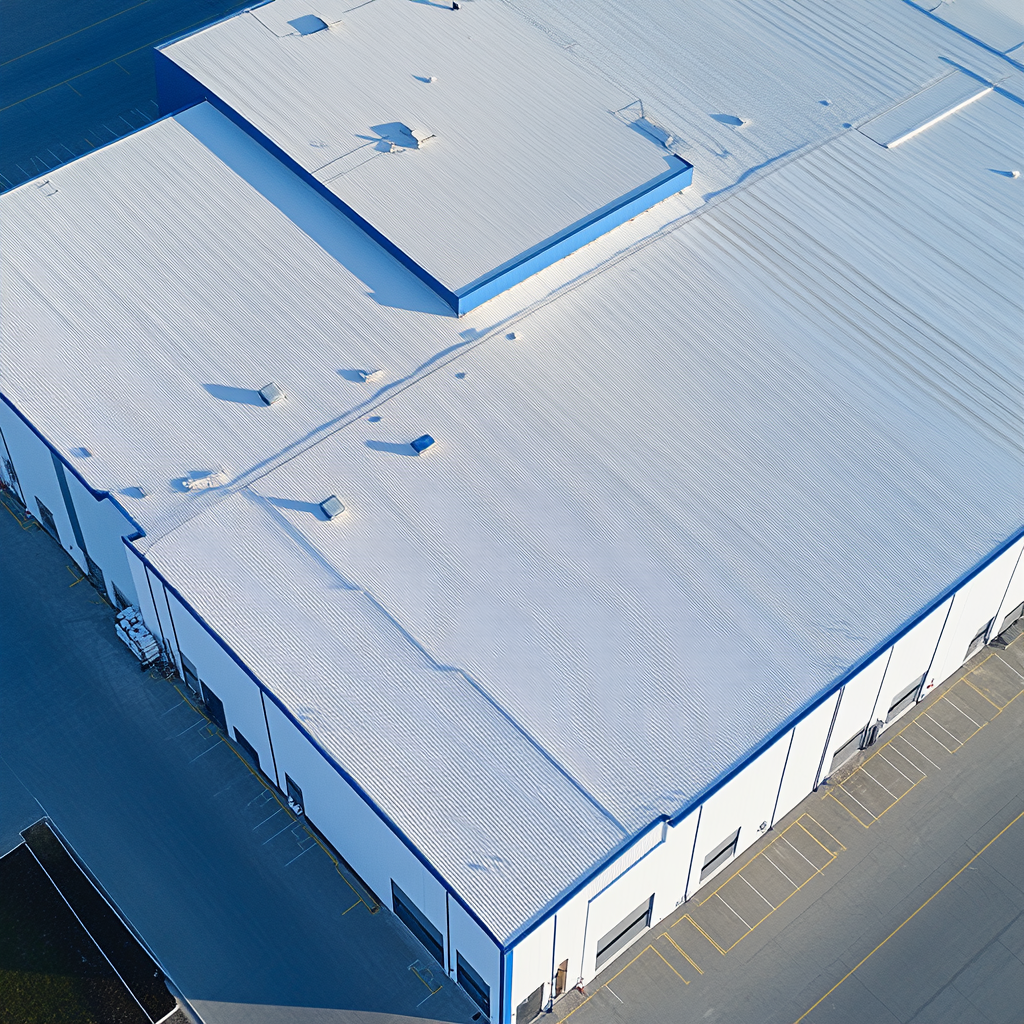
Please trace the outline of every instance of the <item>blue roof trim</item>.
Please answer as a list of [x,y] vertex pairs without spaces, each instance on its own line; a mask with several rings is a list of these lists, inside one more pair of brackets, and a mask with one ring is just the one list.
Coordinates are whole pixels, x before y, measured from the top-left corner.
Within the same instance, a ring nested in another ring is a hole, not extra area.
[[665,172],[524,252],[458,291],[458,311],[460,316],[550,266],[672,195],[692,184],[693,165],[674,154],[668,159],[681,165]]
[[260,8],[274,1],[272,0],[258,0],[258,2],[246,5],[232,12],[212,20],[196,28],[192,28],[155,45],[153,49],[157,52],[182,40],[205,31],[217,25]]
[[6,395],[0,392],[0,398],[46,447],[54,458],[58,459],[65,468],[70,471],[88,492],[98,501],[106,500],[110,501],[135,532],[130,535],[126,535],[126,539],[133,540],[146,536],[143,528],[127,511],[117,498],[111,492],[95,489],[65,457],[17,407]]
[[129,538],[125,538],[125,543],[146,568],[154,574],[181,605],[206,631],[235,663],[278,708],[327,762],[438,881],[495,944],[500,952],[505,952],[505,947],[469,905],[454,889],[401,829],[345,769],[340,766],[283,703],[255,674],[231,647],[178,590],[135,545]]
[[973,567],[962,573],[921,610],[857,661],[826,688],[806,703],[749,752],[713,780],[671,816],[663,815],[633,837],[614,848],[575,884],[513,932],[507,941],[510,947],[564,906],[610,864],[661,822],[675,826],[700,807],[772,745],[836,693],[853,677],[917,625],[1024,536],[1023,525]]

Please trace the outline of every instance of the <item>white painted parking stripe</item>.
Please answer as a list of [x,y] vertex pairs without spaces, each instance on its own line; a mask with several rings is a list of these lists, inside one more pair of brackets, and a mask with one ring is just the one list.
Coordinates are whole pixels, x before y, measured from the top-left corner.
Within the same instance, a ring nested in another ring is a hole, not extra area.
[[773,910],[776,909],[774,904],[773,904],[756,889],[745,877],[741,872],[740,874],[740,878]]
[[[951,753],[953,752],[941,741],[927,730],[924,726],[920,724],[920,720],[914,723],[930,738],[948,752]],[[923,714],[921,717],[930,717]]]
[[734,908],[724,900],[716,890],[715,895],[744,925],[749,930],[751,930],[751,926],[744,920]]
[[847,795],[866,811],[872,818],[877,820],[877,815],[868,808],[851,793],[840,786],[839,788]]
[[[921,769],[901,750],[897,747],[893,745],[896,738],[901,738],[902,735],[895,737],[889,742],[888,746],[891,752],[897,754],[909,763],[914,770],[920,773],[923,778],[927,777],[927,773]],[[916,750],[908,739],[906,742]]]
[[914,785],[913,781],[884,756],[879,750],[876,756],[877,756],[891,767],[912,785]]
[[895,800],[899,798],[864,768],[863,764],[860,768],[861,772],[878,785],[889,795]]
[[943,726],[927,712],[923,717],[926,717],[955,740],[958,746],[962,745],[963,741],[958,738],[958,737]]
[[794,888],[795,891],[798,887],[797,884],[777,865],[767,857],[767,853],[762,854],[762,855],[766,861],[774,867]]
[[[905,740],[912,748],[913,749],[925,759],[930,764],[938,770],[942,771],[941,770],[940,766],[939,766],[933,761],[925,755],[924,755],[922,751],[913,744],[910,740],[906,738],[904,734],[900,734],[900,736],[895,738],[901,738]],[[919,726],[917,727],[922,728],[922,731],[926,733],[928,732],[921,727]],[[910,763],[913,764],[912,760]],[[917,724],[916,722],[912,724]],[[936,742],[940,742],[938,741],[936,740]],[[915,767],[917,767],[916,764]],[[924,774],[926,773],[921,773]]]
[[779,838],[784,839],[788,845],[812,867],[817,874],[821,870],[792,843],[784,835]]
[[970,722],[976,726],[976,728],[981,728],[981,725],[968,715],[954,702],[947,696],[947,703],[953,707],[966,717]]

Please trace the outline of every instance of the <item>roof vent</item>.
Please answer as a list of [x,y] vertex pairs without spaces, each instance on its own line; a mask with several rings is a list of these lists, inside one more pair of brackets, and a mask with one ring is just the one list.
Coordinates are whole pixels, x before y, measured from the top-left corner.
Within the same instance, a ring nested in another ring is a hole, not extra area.
[[366,383],[380,378],[383,374],[383,370],[379,369],[375,369],[373,370],[359,370],[355,371],[361,383]]
[[274,382],[270,382],[258,391],[261,398],[266,405],[271,406],[283,400],[287,397],[286,393]]
[[336,495],[332,495],[322,502],[319,507],[329,521],[337,518],[343,514],[346,510],[345,506]]
[[190,491],[194,491],[218,487],[227,482],[228,478],[226,471],[222,468],[201,476],[186,478],[181,482],[184,488]]
[[434,133],[427,128],[410,128],[409,133],[415,139],[417,151],[420,146],[434,137]]
[[429,434],[425,434],[411,442],[411,446],[417,455],[420,454],[435,443],[434,439]]

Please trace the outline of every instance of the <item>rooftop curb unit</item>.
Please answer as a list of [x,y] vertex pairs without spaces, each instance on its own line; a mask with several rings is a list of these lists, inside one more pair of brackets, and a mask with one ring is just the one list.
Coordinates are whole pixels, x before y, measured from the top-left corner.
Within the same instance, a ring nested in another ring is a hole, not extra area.
[[[628,100],[498,4],[467,6],[456,19],[436,5],[412,5],[402,0],[379,0],[350,11],[330,32],[280,35],[266,28],[269,7],[258,8],[161,47],[156,53],[160,108],[165,114],[205,100],[237,123],[426,284],[459,316],[560,260],[691,184],[694,167],[671,150],[672,136],[659,139],[614,115]],[[303,61],[307,74],[293,75],[293,59]]]

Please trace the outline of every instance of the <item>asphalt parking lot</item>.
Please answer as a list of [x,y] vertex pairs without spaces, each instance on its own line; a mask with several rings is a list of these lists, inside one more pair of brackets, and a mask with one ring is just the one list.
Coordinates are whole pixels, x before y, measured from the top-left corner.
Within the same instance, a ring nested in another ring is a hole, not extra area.
[[22,843],[20,832],[46,815],[150,948],[163,971],[210,1024],[408,1024],[414,1017],[470,1023],[477,1008],[462,989],[437,966],[410,933],[288,808],[284,800],[191,701],[181,680],[146,671],[115,635],[113,610],[53,539],[6,497],[0,504],[0,856]]
[[243,7],[235,0],[85,0],[72,4],[48,0],[3,0],[0,40],[0,190],[10,188],[143,126],[158,116],[152,54],[153,46]]
[[1024,641],[1019,623],[1004,635],[1007,649],[985,648],[954,677],[885,732],[879,745],[837,773],[740,859],[612,963],[585,993],[571,992],[556,1004],[555,1017],[572,1023],[722,1021],[731,1024],[862,1024],[867,1021],[924,1024],[1020,1024],[1024,1016]]

